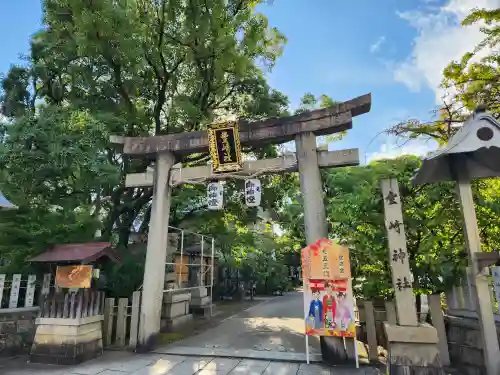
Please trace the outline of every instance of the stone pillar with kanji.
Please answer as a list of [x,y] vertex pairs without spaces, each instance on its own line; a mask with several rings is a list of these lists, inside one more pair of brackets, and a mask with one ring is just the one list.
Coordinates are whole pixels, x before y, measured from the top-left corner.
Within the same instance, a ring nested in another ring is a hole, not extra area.
[[413,374],[440,375],[444,374],[437,344],[438,338],[436,329],[428,324],[419,324],[417,315],[413,290],[413,277],[410,267],[410,257],[407,251],[405,230],[403,221],[401,197],[397,181],[393,179],[384,179],[381,183],[381,188],[384,205],[384,220],[387,233],[390,268],[394,290],[397,319],[396,325],[385,322],[384,326],[389,346],[389,374],[394,375]]

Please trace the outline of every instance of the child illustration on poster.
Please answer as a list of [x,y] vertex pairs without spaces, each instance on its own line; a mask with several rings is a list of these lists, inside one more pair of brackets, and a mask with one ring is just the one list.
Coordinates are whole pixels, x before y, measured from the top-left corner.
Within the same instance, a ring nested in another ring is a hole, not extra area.
[[319,298],[320,297],[320,293],[318,289],[311,289],[312,297],[311,301],[309,305],[309,310],[307,318],[308,322],[313,329],[321,329],[323,326],[323,307],[322,303]]
[[327,281],[325,285],[326,292],[323,298],[324,324],[324,329],[335,329],[335,320],[337,307],[337,303],[333,295],[333,285],[331,282]]
[[337,292],[337,309],[335,318],[336,324],[341,330],[345,330],[352,323],[353,319],[351,312],[352,307],[346,299],[346,292]]
[[353,316],[353,302],[352,297],[348,291],[348,284],[346,280],[310,280],[306,285],[306,307],[305,311],[306,335],[335,336],[354,337],[356,332],[356,328]]

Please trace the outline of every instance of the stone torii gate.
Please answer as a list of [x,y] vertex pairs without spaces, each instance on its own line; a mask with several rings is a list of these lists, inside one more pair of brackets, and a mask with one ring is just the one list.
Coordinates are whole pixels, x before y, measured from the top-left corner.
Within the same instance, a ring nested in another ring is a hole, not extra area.
[[[333,152],[317,150],[316,137],[340,132],[352,128],[352,118],[369,112],[371,108],[371,94],[367,94],[329,107],[297,115],[249,123],[240,122],[239,130],[240,143],[245,146],[257,146],[268,143],[276,144],[294,140],[297,154],[289,154],[279,158],[243,162],[243,169],[236,173],[240,176],[250,176],[260,173],[280,173],[298,171],[300,176],[300,187],[304,202],[304,214],[307,243],[312,243],[319,238],[326,237],[328,233],[324,204],[320,168],[359,165],[359,149],[342,150]],[[133,157],[154,157],[156,161],[154,172],[149,172],[126,175],[126,187],[140,187],[153,186],[153,193],[140,315],[138,344],[146,349],[154,345],[156,337],[160,330],[161,306],[163,297],[169,216],[172,186],[195,180],[213,180],[232,177],[229,175],[223,176],[213,173],[211,166],[184,168],[177,168],[175,157],[209,151],[208,133],[203,131],[145,137],[130,137],[110,136],[111,143],[123,146],[123,154]]]

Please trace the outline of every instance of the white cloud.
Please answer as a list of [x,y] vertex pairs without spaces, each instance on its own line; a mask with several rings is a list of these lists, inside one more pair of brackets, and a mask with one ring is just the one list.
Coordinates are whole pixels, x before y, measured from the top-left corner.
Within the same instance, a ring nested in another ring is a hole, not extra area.
[[[412,51],[405,61],[400,62],[395,66],[394,76],[396,80],[405,84],[411,91],[420,91],[424,86],[432,89],[435,93],[437,103],[442,103],[442,97],[447,93],[439,87],[442,79],[442,70],[453,60],[458,60],[467,52],[471,52],[484,37],[480,30],[481,25],[477,24],[470,26],[461,26],[461,20],[470,13],[473,8],[482,8],[491,9],[500,7],[500,0],[448,0],[442,7],[433,6],[420,10],[398,13],[400,17],[409,22],[412,27],[416,29],[418,34],[414,41]],[[484,50],[477,58],[486,55],[489,50]]]
[[381,47],[384,43],[386,39],[386,37],[384,36],[380,36],[370,47],[370,51],[371,53],[375,53],[379,51]]
[[437,144],[432,141],[428,141],[414,140],[406,142],[402,145],[398,144],[394,141],[390,140],[383,143],[380,147],[378,151],[371,153],[366,153],[366,163],[377,160],[386,159],[393,159],[401,156],[408,155],[414,155],[423,157],[427,156],[429,152],[435,151],[437,148]]

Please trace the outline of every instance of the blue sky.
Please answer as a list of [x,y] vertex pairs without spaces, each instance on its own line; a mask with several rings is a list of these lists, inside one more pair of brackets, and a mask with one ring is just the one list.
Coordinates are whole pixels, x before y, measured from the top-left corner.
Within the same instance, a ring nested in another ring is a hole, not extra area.
[[[330,149],[356,147],[361,149],[361,160],[407,153],[423,154],[435,146],[427,142],[415,142],[401,146],[402,142],[377,134],[399,121],[411,118],[429,120],[443,93],[438,87],[442,70],[449,61],[459,58],[479,41],[480,34],[476,28],[463,28],[457,23],[474,7],[500,7],[500,0],[352,0],[348,1],[330,0],[274,0],[272,5],[261,6],[261,10],[268,16],[271,25],[276,27],[287,36],[288,40],[284,53],[269,77],[269,84],[289,96],[292,106],[296,106],[304,93],[311,92],[316,95],[326,94],[334,99],[343,101],[368,92],[372,92],[372,110],[368,114],[355,118],[353,128],[344,140],[330,145]],[[41,26],[41,6],[39,0],[4,1],[0,2],[0,33],[3,37],[0,55],[0,72],[6,72],[11,64],[17,62],[20,54],[28,51],[28,37]]]

